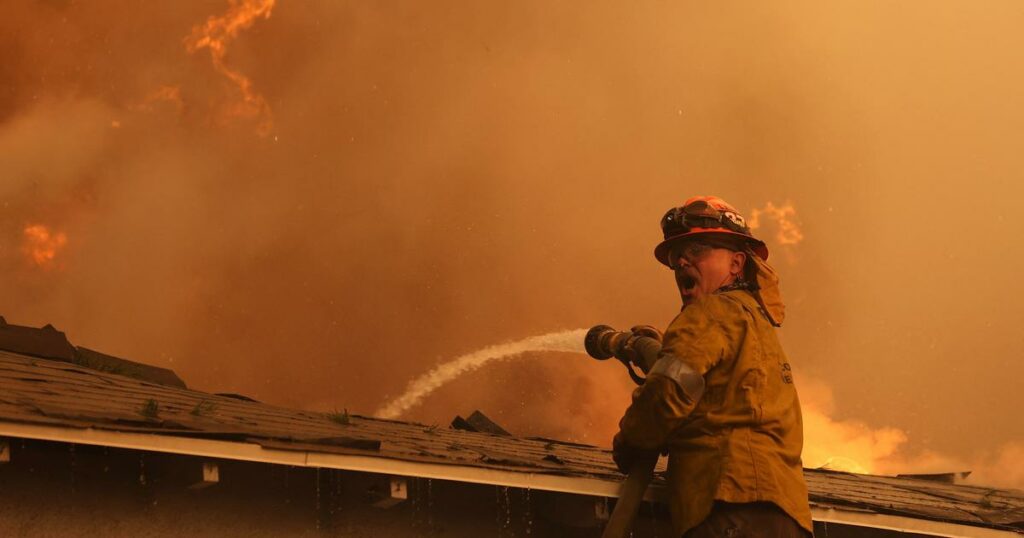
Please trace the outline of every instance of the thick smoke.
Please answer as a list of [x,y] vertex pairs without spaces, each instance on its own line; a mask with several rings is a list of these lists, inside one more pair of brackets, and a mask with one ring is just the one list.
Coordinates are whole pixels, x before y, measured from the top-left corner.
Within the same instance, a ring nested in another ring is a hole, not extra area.
[[[787,295],[788,317],[782,335],[807,403],[809,456],[846,457],[875,472],[912,471],[932,453],[934,464],[984,461],[1021,477],[1021,390],[1021,240],[1015,231],[1021,197],[1019,131],[1024,126],[1021,12],[1017,2],[898,4],[618,4],[278,1],[269,18],[258,17],[230,39],[220,67],[203,51],[187,51],[195,27],[229,10],[229,2],[40,1],[9,3],[0,26],[0,313],[13,323],[59,326],[77,343],[173,369],[197,389],[240,392],[277,404],[368,413],[402,393],[409,380],[450,359],[498,343],[596,323],[666,325],[679,306],[671,277],[651,258],[661,212],[692,194],[718,193],[746,212],[757,208]],[[607,444],[631,390],[621,366],[558,354],[536,354],[471,372],[426,400],[406,418],[439,424],[479,408],[513,431]],[[67,240],[45,267],[26,256],[26,227],[39,225]],[[788,200],[799,214],[804,241],[787,246],[768,217]],[[865,455],[828,454],[829,438],[864,447]],[[246,76],[256,103],[254,111],[224,69]]]

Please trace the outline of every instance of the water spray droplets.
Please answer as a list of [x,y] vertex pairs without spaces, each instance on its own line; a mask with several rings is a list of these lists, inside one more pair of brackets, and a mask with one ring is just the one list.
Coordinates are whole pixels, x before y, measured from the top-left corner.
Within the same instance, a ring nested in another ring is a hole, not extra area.
[[420,534],[428,536],[432,536],[440,533],[441,527],[435,523],[434,516],[435,507],[434,507],[433,479],[415,479],[411,493],[413,524],[414,528],[419,530]]
[[533,523],[533,514],[531,496],[531,489],[524,489],[524,508],[523,521],[526,535],[532,535]]
[[140,486],[147,486],[147,481],[145,469],[145,463],[144,456],[140,453],[139,460],[139,476],[138,481]]
[[499,486],[495,488],[496,498],[496,522],[498,529],[498,537],[512,536],[511,528],[511,515],[512,509],[508,486]]
[[321,492],[321,482],[322,478],[321,474],[322,470],[318,466],[315,471],[315,510],[317,515],[316,520],[316,530],[320,531],[324,530],[322,497]]
[[73,442],[68,445],[69,453],[69,472],[70,488],[72,495],[77,492],[76,468],[77,461],[76,454],[76,446]]

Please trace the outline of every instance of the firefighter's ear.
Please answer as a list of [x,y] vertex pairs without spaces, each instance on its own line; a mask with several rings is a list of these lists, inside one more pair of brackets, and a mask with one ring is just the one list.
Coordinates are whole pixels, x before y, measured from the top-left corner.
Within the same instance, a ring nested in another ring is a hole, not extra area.
[[733,251],[730,262],[730,274],[739,278],[743,278],[745,276],[745,272],[747,257],[747,253],[740,251]]

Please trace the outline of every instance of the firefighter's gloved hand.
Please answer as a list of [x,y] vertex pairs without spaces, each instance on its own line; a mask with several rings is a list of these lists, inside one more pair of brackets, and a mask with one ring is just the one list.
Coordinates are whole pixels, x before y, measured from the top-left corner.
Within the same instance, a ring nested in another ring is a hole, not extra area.
[[637,352],[632,345],[632,338],[623,341],[623,345],[615,352],[615,357],[627,365],[631,363],[633,364],[637,364],[638,356]]
[[641,337],[645,336],[653,339],[660,343],[663,342],[664,336],[662,332],[656,328],[646,325],[639,325],[631,327],[630,332],[636,337]]
[[627,474],[637,462],[648,460],[656,461],[659,455],[659,451],[651,449],[642,449],[631,446],[624,441],[620,433],[613,438],[613,459],[620,472]]

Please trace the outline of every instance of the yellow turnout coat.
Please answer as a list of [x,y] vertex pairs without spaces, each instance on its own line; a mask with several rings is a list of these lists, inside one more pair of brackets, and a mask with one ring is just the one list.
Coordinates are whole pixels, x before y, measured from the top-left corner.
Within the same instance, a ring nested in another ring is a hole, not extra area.
[[668,481],[672,519],[676,532],[681,535],[701,522],[710,512],[715,500],[737,503],[767,501],[776,504],[808,531],[813,532],[806,485],[802,474],[802,416],[790,366],[771,323],[753,295],[742,289],[708,295],[685,307],[666,330],[660,359],[680,361],[705,379],[705,391],[696,403],[668,376],[653,374],[633,393],[633,401],[621,421],[617,442],[641,449],[660,450],[669,452]]

